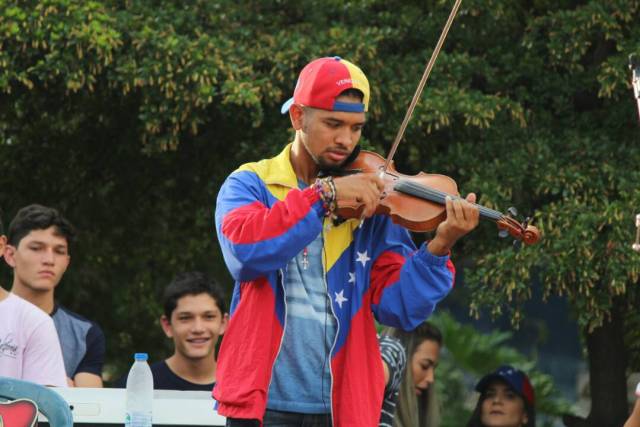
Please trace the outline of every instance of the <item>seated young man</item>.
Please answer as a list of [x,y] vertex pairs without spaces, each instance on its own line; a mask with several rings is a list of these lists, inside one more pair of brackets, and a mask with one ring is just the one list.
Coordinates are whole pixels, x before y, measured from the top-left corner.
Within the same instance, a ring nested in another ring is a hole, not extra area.
[[97,324],[59,305],[54,301],[55,291],[70,262],[69,246],[74,237],[73,227],[56,209],[33,204],[19,210],[8,229],[8,243],[5,253],[5,260],[13,269],[13,279],[12,292],[35,305],[53,318],[62,349],[65,367],[69,385],[80,387],[103,387],[101,377],[105,351],[105,336]]
[[[188,272],[177,275],[165,289],[163,301],[164,313],[159,320],[167,337],[174,341],[174,354],[167,359],[151,365],[155,389],[211,391],[215,383],[217,363],[215,356],[215,348],[219,338],[224,333],[228,319],[224,297],[217,284],[199,272]],[[127,374],[116,382],[117,387],[126,387]]]
[[[54,324],[51,318],[39,308],[17,296],[8,292],[0,286],[0,376],[24,380],[43,385],[64,387],[67,385],[62,355]],[[0,258],[5,251],[6,239],[1,218],[0,221]]]

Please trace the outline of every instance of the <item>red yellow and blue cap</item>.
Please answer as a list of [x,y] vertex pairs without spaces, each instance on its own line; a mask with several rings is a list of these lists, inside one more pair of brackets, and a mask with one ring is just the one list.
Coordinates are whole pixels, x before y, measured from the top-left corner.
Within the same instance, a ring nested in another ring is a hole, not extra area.
[[[285,114],[293,103],[306,106],[330,111],[353,112],[367,112],[370,94],[368,79],[360,68],[350,62],[336,56],[315,59],[304,67],[298,78],[293,97],[284,103],[281,109],[281,113]],[[336,101],[337,97],[347,89],[355,89],[363,93],[363,103],[348,103]]]
[[534,390],[527,375],[522,371],[514,368],[508,365],[503,365],[496,370],[496,371],[486,375],[476,385],[475,390],[481,393],[483,393],[493,380],[500,380],[504,382],[526,401],[530,407],[535,407],[535,397]]

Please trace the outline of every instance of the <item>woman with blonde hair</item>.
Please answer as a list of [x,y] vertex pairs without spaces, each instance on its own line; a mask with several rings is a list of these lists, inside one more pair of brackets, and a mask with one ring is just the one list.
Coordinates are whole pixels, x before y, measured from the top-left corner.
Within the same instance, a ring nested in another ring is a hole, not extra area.
[[[435,374],[443,341],[442,335],[439,329],[429,322],[424,322],[414,330],[409,332],[391,328],[385,329],[380,340],[381,350],[387,383],[380,422],[380,426],[407,427],[438,427],[440,423],[439,406],[434,386]],[[408,362],[406,369],[403,367]]]

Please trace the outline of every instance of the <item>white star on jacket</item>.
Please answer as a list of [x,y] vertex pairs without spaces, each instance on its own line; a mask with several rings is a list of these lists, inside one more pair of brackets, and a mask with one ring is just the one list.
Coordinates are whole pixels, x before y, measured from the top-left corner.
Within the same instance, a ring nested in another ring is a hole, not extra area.
[[355,273],[349,272],[348,274],[349,276],[348,283],[354,283],[355,285],[356,279]]
[[368,256],[367,251],[361,252],[357,251],[357,257],[356,262],[361,262],[363,266],[363,268],[370,259]]
[[344,290],[339,291],[341,292],[334,292],[335,294],[335,302],[338,304],[340,308],[342,308],[342,304],[346,301],[348,301],[348,299],[344,297],[343,292],[344,294]]

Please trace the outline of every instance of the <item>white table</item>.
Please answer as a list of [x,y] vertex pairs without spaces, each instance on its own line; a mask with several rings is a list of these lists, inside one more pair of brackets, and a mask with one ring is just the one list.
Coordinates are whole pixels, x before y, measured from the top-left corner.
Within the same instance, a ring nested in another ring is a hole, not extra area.
[[[217,413],[214,409],[214,401],[210,392],[202,391],[189,391],[155,390],[153,405],[153,425],[213,426],[225,426],[225,418]],[[57,392],[67,401],[72,408],[74,423],[111,424],[123,424],[125,415],[125,389],[89,388],[52,388]],[[46,422],[46,418],[41,416],[41,421]]]

